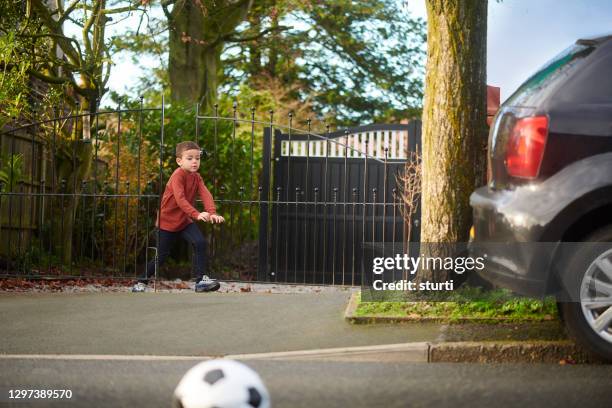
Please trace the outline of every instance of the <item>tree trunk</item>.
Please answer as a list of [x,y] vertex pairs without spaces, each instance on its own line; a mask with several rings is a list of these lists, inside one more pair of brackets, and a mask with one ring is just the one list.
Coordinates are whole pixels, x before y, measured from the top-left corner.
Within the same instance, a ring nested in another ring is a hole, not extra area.
[[[485,170],[486,124],[486,60],[487,0],[427,0],[428,26],[428,51],[425,96],[423,115],[423,136],[422,205],[421,240],[425,254],[429,256],[450,256],[451,245],[426,245],[426,243],[443,243],[447,244],[467,242],[472,219],[469,196],[479,183]],[[422,270],[417,277],[421,281],[431,280],[444,281],[448,279],[450,270]]]
[[[204,40],[204,20],[202,10],[191,0],[177,2],[172,12],[172,23],[169,35],[169,76],[172,101],[198,101],[201,96],[209,92],[208,85],[212,85],[212,89],[216,89],[216,83],[210,83],[216,76],[217,69],[216,64],[217,58],[206,55],[206,49],[210,55],[214,51],[200,42]],[[213,63],[207,65],[207,60]],[[212,70],[213,76],[209,75]]]
[[[249,52],[249,62],[247,68],[251,79],[261,73],[262,49],[260,41],[254,41],[249,44],[248,48]],[[256,14],[249,19],[251,25],[255,26],[259,26],[261,22],[261,17]]]
[[[53,240],[56,253],[60,256],[62,264],[67,265],[72,262],[73,236],[75,223],[79,201],[79,195],[82,191],[82,180],[88,180],[93,161],[93,145],[90,140],[83,140],[83,120],[77,120],[72,129],[70,138],[62,154],[58,154],[56,172],[59,192],[67,195],[62,197],[52,221],[55,225],[53,229],[54,235]],[[89,111],[90,103],[86,98],[81,98],[81,112]],[[62,189],[61,183],[65,179],[65,185]]]
[[233,1],[178,0],[169,16],[169,62],[168,66],[171,96],[172,101],[197,102],[202,104],[203,111],[211,108],[217,98],[218,79],[221,73],[221,55],[226,42],[239,24],[244,20],[251,5],[251,0]]
[[[279,46],[279,35],[277,31],[273,31],[272,40],[269,49],[269,60],[267,66],[267,71],[268,75],[272,78],[277,78],[277,69],[279,53],[278,44]],[[277,14],[272,17],[271,27],[275,29],[277,28],[279,24]]]
[[79,196],[82,191],[82,181],[87,179],[89,175],[92,163],[92,143],[86,142],[82,140],[71,141],[71,145],[76,144],[75,149],[75,159],[76,167],[73,171],[71,159],[65,161],[58,171],[58,177],[62,180],[66,180],[65,187],[62,192],[68,195],[61,199],[61,205],[55,217],[55,221],[57,225],[54,229],[55,236],[54,241],[57,246],[61,249],[60,253],[62,264],[67,265],[72,262],[73,239],[75,224],[79,202]]

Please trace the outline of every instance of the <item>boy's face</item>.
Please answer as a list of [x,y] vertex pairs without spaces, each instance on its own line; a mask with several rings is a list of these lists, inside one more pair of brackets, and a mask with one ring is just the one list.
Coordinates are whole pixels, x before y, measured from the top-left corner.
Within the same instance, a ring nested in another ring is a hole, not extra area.
[[182,157],[176,159],[179,166],[185,170],[193,173],[198,171],[200,164],[200,151],[197,149],[190,149],[192,150],[187,150],[182,153]]

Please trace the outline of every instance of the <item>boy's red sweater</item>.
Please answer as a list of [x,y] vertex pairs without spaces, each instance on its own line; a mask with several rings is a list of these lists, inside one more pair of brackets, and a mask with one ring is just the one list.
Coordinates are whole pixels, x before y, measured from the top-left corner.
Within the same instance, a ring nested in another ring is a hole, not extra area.
[[197,193],[202,201],[206,212],[212,214],[216,213],[215,203],[211,194],[204,184],[202,178],[199,173],[187,171],[179,167],[172,174],[167,183],[162,199],[161,206],[160,227],[163,230],[175,232],[181,230],[196,219],[200,213],[193,205],[194,199]]

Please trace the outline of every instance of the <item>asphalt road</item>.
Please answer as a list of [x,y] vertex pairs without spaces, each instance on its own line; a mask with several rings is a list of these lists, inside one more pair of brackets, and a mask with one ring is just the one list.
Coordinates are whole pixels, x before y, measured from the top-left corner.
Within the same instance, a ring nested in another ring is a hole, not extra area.
[[[166,293],[40,294],[0,294],[0,406],[113,407],[169,407],[173,389],[187,369],[199,360],[158,359],[154,356],[213,356],[443,340],[502,339],[524,336],[528,338],[556,338],[560,336],[558,325],[538,325],[530,328],[450,325],[430,324],[352,326],[342,320],[348,296],[346,292],[332,293],[282,294],[243,293],[223,294]],[[264,360],[250,360],[246,363],[260,373],[271,393],[274,407],[502,407],[509,406],[608,407],[612,398],[612,366],[504,365],[400,363],[391,358],[388,362],[324,360]],[[7,390],[12,388],[71,389],[73,400],[8,403]],[[53,359],[11,358],[7,355],[62,354]],[[70,355],[87,355],[79,360],[70,359]],[[137,355],[153,356],[142,361]],[[123,356],[118,360],[107,355]]]
[[[271,394],[273,407],[454,407],[496,407],[553,407],[608,408],[612,399],[612,366],[508,365],[457,364],[337,362],[273,361],[260,360],[245,362],[261,375]],[[185,371],[197,362],[193,361],[68,361],[64,360],[0,359],[0,388],[5,395],[8,387],[72,389],[74,399],[53,404],[46,402],[4,404],[5,406],[24,407],[170,407],[172,392]],[[8,401],[5,396],[0,401]]]
[[564,336],[557,322],[527,326],[505,325],[444,325],[432,323],[401,325],[350,325],[343,320],[343,313],[349,296],[348,292],[328,293],[275,294],[255,293],[200,294],[192,293],[145,293],[29,294],[0,294],[0,354],[82,354],[211,356],[388,344],[429,341],[558,339]]
[[0,294],[0,325],[1,329],[0,354],[98,354],[143,355],[180,355],[209,356],[371,345],[426,341],[433,341],[440,335],[441,324],[427,324],[406,326],[388,325],[363,326],[344,323],[343,314],[349,296],[347,292],[331,293],[283,294],[219,293],[141,293],[45,294]]

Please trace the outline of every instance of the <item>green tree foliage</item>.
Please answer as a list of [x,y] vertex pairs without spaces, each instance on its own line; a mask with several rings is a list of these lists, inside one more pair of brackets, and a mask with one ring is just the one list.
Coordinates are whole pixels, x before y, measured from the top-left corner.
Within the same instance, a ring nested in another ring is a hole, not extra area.
[[[238,43],[226,51],[225,58],[225,83],[228,90],[245,81],[257,88],[274,89],[280,87],[291,90],[293,100],[310,101],[315,112],[341,124],[360,124],[377,121],[395,120],[419,115],[421,106],[425,33],[423,21],[411,19],[396,0],[373,0],[358,2],[339,0],[322,2],[270,0],[259,2],[250,15],[243,36],[272,29],[272,34],[249,41]],[[277,27],[291,27],[285,30],[273,30]]]
[[0,192],[5,192],[10,191],[10,187],[19,183],[25,180],[24,175],[23,177],[24,171],[23,154],[18,154],[14,155],[2,154],[0,162]]
[[[0,129],[13,118],[22,114],[25,109],[29,87],[27,70],[29,65],[26,61],[21,64],[15,65],[2,64],[2,71],[0,74]],[[4,35],[0,36],[0,61],[9,61],[13,60],[18,44],[15,37],[15,33],[7,33]]]
[[2,18],[0,22],[0,128],[17,118],[27,122],[35,120],[33,116],[34,111],[41,111],[40,107],[51,106],[57,106],[60,102],[58,96],[61,91],[58,85],[48,84],[46,92],[36,91],[33,86],[31,72],[36,65],[36,56],[47,54],[48,50],[43,38],[36,35],[36,28],[42,23],[34,16],[24,19],[27,9],[25,2],[11,0],[4,2],[0,2],[0,14]]
[[[58,85],[64,87],[67,96],[66,101],[77,100],[84,110],[95,110],[94,102],[106,92],[105,87],[109,78],[113,51],[112,46],[107,37],[107,27],[115,17],[119,19],[137,11],[142,1],[114,0],[73,0],[64,5],[63,1],[49,2],[42,0],[29,0],[25,1],[9,0],[3,3],[3,18],[0,24],[0,31],[5,42],[13,41],[14,46],[3,59],[3,65],[10,68],[18,67],[30,76],[50,85]],[[80,37],[70,36],[66,31],[66,25],[71,25],[80,31]]]
[[[43,138],[57,133],[57,153],[54,162],[56,166],[54,185],[61,185],[64,180],[65,193],[80,193],[83,180],[87,179],[92,166],[92,145],[89,141],[90,128],[87,113],[97,110],[97,101],[104,95],[111,68],[113,48],[107,37],[107,26],[115,19],[119,20],[139,10],[143,3],[139,0],[72,0],[68,2],[58,1],[30,0],[24,1],[8,0],[1,3],[0,40],[2,76],[0,84],[0,96],[7,98],[0,110],[0,123],[8,121],[7,117],[17,116],[22,120],[28,120],[27,112],[37,104],[35,120],[41,120],[48,116],[64,115],[70,113],[78,114],[81,118],[50,123],[36,128]],[[51,238],[54,244],[62,243],[62,260],[67,263],[71,261],[72,237],[71,233],[78,204],[78,195],[72,195],[65,206],[67,217],[62,217],[63,226],[53,229],[63,233]],[[66,26],[76,27],[80,36],[72,36],[67,33]],[[37,93],[32,92],[36,85],[39,89]]]
[[[142,92],[150,90],[155,81],[162,81],[170,87],[173,98],[193,103],[197,100],[209,101],[201,105],[203,110],[212,111],[213,90],[239,98],[246,84],[253,91],[267,94],[275,103],[275,111],[282,106],[308,106],[310,111],[330,122],[344,125],[380,121],[394,121],[419,115],[421,109],[425,30],[423,20],[411,19],[398,0],[372,0],[357,2],[342,0],[315,2],[300,0],[265,0],[253,2],[240,25],[235,7],[242,3],[234,0],[234,8],[222,6],[226,2],[203,2],[196,0],[161,1],[166,15],[151,13],[147,21],[116,40],[117,47],[132,51],[135,58],[144,53],[157,57],[167,68],[146,76],[138,90]],[[179,9],[185,12],[188,2],[192,14],[204,13],[198,22],[192,16],[190,28],[184,28],[173,20]],[[224,26],[224,30],[219,30],[217,21],[230,21],[234,24]],[[217,47],[213,55],[203,56],[213,45]],[[167,62],[184,61],[181,69]],[[185,63],[188,50],[193,61],[191,65]],[[216,81],[216,86],[202,83],[203,79]],[[211,78],[215,70],[218,77]]]

